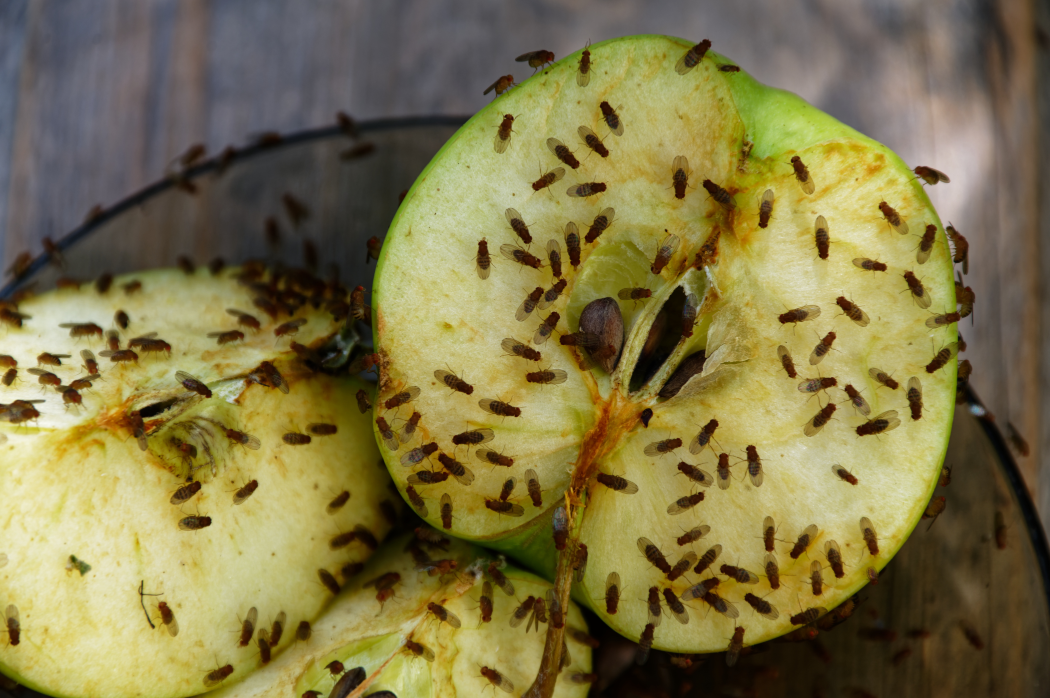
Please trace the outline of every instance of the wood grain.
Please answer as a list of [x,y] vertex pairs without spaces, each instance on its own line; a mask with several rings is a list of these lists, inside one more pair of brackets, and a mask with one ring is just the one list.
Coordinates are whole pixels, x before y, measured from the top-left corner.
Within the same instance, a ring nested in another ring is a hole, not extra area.
[[589,41],[645,31],[707,38],[764,82],[784,87],[895,149],[909,164],[927,164],[948,172],[953,183],[932,188],[930,195],[944,219],[953,221],[970,240],[973,262],[967,282],[977,293],[975,325],[961,325],[975,370],[973,382],[1000,421],[1012,421],[1034,448],[1023,464],[1026,478],[1044,512],[1050,511],[1050,478],[1040,473],[1050,449],[1050,399],[1039,389],[1050,384],[1049,342],[1040,341],[1050,329],[1048,294],[1041,281],[1050,269],[1046,217],[1038,206],[1048,184],[1038,153],[1046,153],[1047,11],[1032,0],[841,0],[637,3],[624,0],[573,2],[554,0],[497,4],[481,0],[285,1],[260,3],[249,0],[100,0],[90,3],[19,0],[0,4],[0,270],[23,249],[39,250],[41,237],[57,237],[75,226],[92,205],[114,201],[161,176],[167,163],[193,142],[203,142],[213,152],[263,130],[296,130],[328,122],[339,108],[360,118],[429,113],[471,113],[488,101],[480,92],[500,73],[529,74],[513,57],[525,51],[548,47],[561,57]]

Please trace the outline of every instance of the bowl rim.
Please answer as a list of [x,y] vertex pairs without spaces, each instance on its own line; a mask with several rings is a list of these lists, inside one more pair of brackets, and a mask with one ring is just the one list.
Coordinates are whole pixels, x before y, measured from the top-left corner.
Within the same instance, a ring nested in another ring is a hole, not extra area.
[[[353,122],[355,136],[350,136],[339,123],[284,134],[274,133],[278,138],[267,138],[257,135],[254,143],[238,148],[230,147],[180,173],[178,178],[167,175],[122,199],[81,223],[55,242],[58,250],[63,252],[97,229],[129,209],[140,206],[149,199],[185,182],[225,168],[231,164],[277,150],[337,136],[350,137],[356,140],[362,135],[400,129],[435,127],[461,127],[471,116],[432,115],[383,118]],[[1044,599],[1050,611],[1050,543],[1020,469],[994,416],[984,405],[971,385],[967,383],[960,389],[964,401],[960,404],[974,417],[990,443],[1016,503],[1028,534],[1041,576]],[[35,257],[23,274],[0,287],[0,299],[5,299],[21,287],[32,282],[37,273],[50,262],[51,254],[45,251]]]

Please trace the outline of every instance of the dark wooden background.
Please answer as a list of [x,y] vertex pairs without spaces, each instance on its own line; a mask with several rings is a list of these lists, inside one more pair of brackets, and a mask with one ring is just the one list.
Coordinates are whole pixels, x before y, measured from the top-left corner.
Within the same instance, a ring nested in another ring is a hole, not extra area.
[[211,153],[263,130],[293,131],[330,122],[340,108],[362,119],[384,116],[471,113],[488,102],[481,91],[500,74],[529,75],[513,57],[528,50],[547,48],[561,57],[592,41],[633,33],[661,33],[705,39],[764,82],[792,90],[845,122],[894,148],[908,163],[937,166],[953,178],[930,193],[944,220],[952,220],[971,243],[970,285],[977,292],[976,323],[961,326],[975,370],[973,382],[1000,422],[1012,421],[1031,444],[1032,455],[1020,462],[1046,522],[1050,502],[1050,403],[1050,341],[1050,304],[1044,279],[1050,272],[1050,228],[1040,201],[1050,201],[1050,178],[1041,162],[1050,156],[1050,107],[1045,89],[1050,73],[1050,10],[1035,0],[764,0],[656,2],[558,0],[500,3],[483,0],[268,1],[246,0],[94,0],[90,2],[3,0],[0,4],[0,270],[23,250],[39,251],[41,237],[58,237],[78,224],[93,204],[108,204],[161,177],[168,162],[192,143],[204,142]]

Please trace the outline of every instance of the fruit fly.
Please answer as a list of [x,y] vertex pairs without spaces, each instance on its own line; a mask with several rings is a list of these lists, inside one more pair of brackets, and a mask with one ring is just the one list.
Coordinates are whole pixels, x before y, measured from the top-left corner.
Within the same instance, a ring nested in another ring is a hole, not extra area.
[[[562,259],[560,243],[555,239],[550,239],[547,244],[548,260],[552,273],[553,277],[561,279],[562,274]],[[545,306],[542,302],[540,307],[545,308],[555,301],[567,283],[565,280],[561,280],[549,291],[545,294],[544,299]],[[555,289],[558,289],[553,298],[548,298]]]
[[796,155],[791,158],[791,164],[794,170],[794,174],[802,190],[808,195],[812,195],[815,190],[815,185],[806,165],[802,161],[800,157]]
[[[844,574],[843,564],[840,549],[837,543],[833,540],[828,540],[825,544],[824,549],[825,555],[831,567],[836,578],[842,578]],[[820,564],[815,562],[813,564]]]
[[691,47],[676,63],[675,69],[678,74],[683,75],[687,73],[700,63],[711,46],[711,41],[706,39]]
[[[402,443],[408,443],[413,437],[417,429],[422,416],[417,410],[410,417],[403,428],[399,438]],[[330,426],[334,428],[334,424]],[[311,429],[309,425],[307,429]],[[319,436],[323,434],[315,434]],[[335,433],[333,430],[331,433]]]
[[690,544],[699,540],[705,536],[710,532],[710,526],[702,525],[694,528],[675,539],[679,546],[682,546]]
[[376,426],[383,439],[385,445],[392,451],[396,451],[399,446],[399,440],[385,418],[378,416],[376,418]]
[[886,201],[881,201],[878,206],[883,216],[895,231],[902,235],[908,234],[909,230],[907,222],[903,220],[897,211],[889,205]]
[[193,531],[202,529],[211,526],[212,522],[211,517],[203,516],[191,516],[181,519],[178,523],[178,527],[182,530]]
[[173,612],[170,608],[167,603],[162,601],[158,603],[158,610],[161,616],[161,621],[168,631],[169,635],[173,637],[177,636],[179,631],[179,626]]
[[735,665],[743,648],[743,640],[745,628],[738,626],[734,628],[734,634],[730,640],[725,659],[727,666],[731,667]]
[[790,555],[791,559],[798,559],[806,550],[818,533],[818,527],[814,524],[810,524],[800,535],[792,549]]
[[251,607],[242,623],[238,647],[245,647],[249,644],[254,634],[255,627],[257,620],[258,613],[256,607]]
[[603,158],[609,157],[609,151],[602,141],[593,130],[586,126],[579,126],[578,133],[580,137],[589,148],[598,154]]
[[762,463],[757,451],[756,447],[751,444],[746,447],[748,475],[754,487],[760,487],[763,481],[763,476]]
[[278,388],[283,394],[288,394],[290,390],[289,386],[275,366],[270,361],[263,361],[257,368],[250,372],[246,378],[246,382],[253,382],[269,388]]
[[536,331],[533,338],[533,342],[538,345],[544,344],[554,331],[560,319],[560,314],[556,312],[552,312],[548,316],[539,326]]
[[938,314],[926,319],[926,326],[932,329],[942,328],[960,321],[962,315],[958,312],[950,312],[952,313]]
[[815,225],[815,243],[818,250],[818,256],[824,260],[828,260],[830,241],[829,228],[826,219],[821,214],[816,218]]
[[680,473],[684,474],[688,478],[703,487],[708,487],[714,483],[714,479],[710,473],[704,470],[683,461],[679,463],[677,467]]
[[798,384],[798,391],[806,393],[816,393],[822,390],[828,390],[829,388],[837,386],[837,379],[833,377],[824,378],[807,379]]
[[775,199],[773,190],[767,188],[763,194],[759,209],[759,227],[763,228],[767,228],[770,219]]
[[814,607],[802,611],[798,614],[792,615],[790,621],[792,625],[807,625],[815,621],[827,612],[825,608],[821,607]]
[[504,593],[509,596],[514,596],[514,589],[513,585],[500,569],[501,562],[493,561],[488,564],[485,572]]
[[838,306],[842,309],[843,313],[859,326],[864,327],[868,325],[870,321],[866,313],[855,304],[850,301],[843,296],[839,296],[835,301]]
[[532,610],[536,601],[535,597],[530,595],[516,608],[509,621],[510,627],[517,627],[522,623]]
[[433,662],[435,659],[435,654],[431,649],[421,644],[405,639],[404,648],[406,652],[416,657],[420,657],[429,662]]
[[675,197],[678,199],[684,199],[688,184],[688,180],[691,173],[686,156],[679,155],[674,158],[671,166],[672,180],[672,186],[675,191]]
[[410,402],[418,397],[420,393],[420,389],[415,386],[411,386],[396,394],[384,402],[384,406],[386,410],[396,409]]
[[289,445],[306,445],[312,442],[312,437],[306,434],[295,432],[289,432],[282,435],[282,440]]
[[785,371],[790,379],[796,378],[797,374],[792,357],[788,349],[784,345],[780,345],[777,349],[778,356]]
[[503,401],[491,399],[483,399],[479,401],[479,406],[485,411],[491,414],[504,417],[520,417],[521,413],[521,409]]
[[576,185],[571,185],[566,191],[568,196],[576,198],[585,198],[605,192],[607,189],[607,184],[599,182],[588,182]]
[[226,437],[230,440],[251,450],[258,450],[261,446],[260,440],[256,437],[237,430],[227,428],[223,428]]
[[449,473],[443,471],[439,472],[433,472],[424,470],[408,476],[407,480],[410,484],[417,485],[423,485],[440,484],[448,479]]
[[709,179],[706,179],[701,183],[710,196],[726,210],[731,210],[735,208],[735,204],[731,196],[727,190],[719,186]]
[[[447,387],[455,391],[468,395],[472,394],[474,389],[472,386],[452,372],[443,370],[438,370],[434,372],[434,376]],[[416,421],[418,424],[418,417]]]
[[844,481],[852,485],[858,485],[858,479],[854,475],[838,464],[831,465],[832,472],[838,477]]
[[677,515],[686,512],[694,507],[704,500],[705,496],[704,492],[699,492],[679,498],[666,507],[668,515]]
[[527,62],[529,66],[538,69],[548,64],[552,64],[555,59],[553,52],[545,50],[538,50],[525,53],[519,56],[514,60],[517,62]]
[[441,498],[440,503],[440,514],[443,528],[447,530],[451,529],[453,515],[452,512],[452,502],[448,493],[444,493]]
[[299,318],[287,322],[280,325],[274,329],[274,333],[275,337],[280,337],[298,334],[299,328],[307,323],[307,319],[303,318]]
[[585,243],[592,243],[611,225],[615,215],[615,210],[611,207],[607,207],[601,211],[593,220],[584,239]]
[[260,322],[253,316],[245,312],[236,309],[228,308],[225,311],[232,316],[236,317],[239,325],[248,329],[255,331],[261,328]]
[[815,365],[819,364],[831,349],[832,345],[836,338],[836,332],[828,332],[815,347],[811,353],[809,359],[810,365]]
[[187,372],[181,370],[176,372],[176,380],[185,388],[190,391],[198,394],[206,398],[212,397],[212,391],[202,382]]
[[591,65],[590,52],[587,47],[589,47],[589,42],[588,42],[581,54],[576,80],[579,86],[584,87],[589,84],[590,76],[590,69]]
[[622,136],[624,131],[623,125],[618,114],[607,101],[602,101],[599,106],[604,120],[611,132],[617,136]]
[[491,257],[488,248],[488,243],[484,237],[478,243],[478,251],[475,257],[476,261],[476,270],[479,277],[484,280],[489,277],[491,266]]
[[866,517],[861,517],[859,524],[863,539],[871,556],[878,556],[879,550],[875,528],[870,519]]
[[34,375],[38,376],[38,383],[43,386],[48,386],[57,387],[61,385],[62,381],[56,374],[37,368],[31,368],[27,371]]
[[570,262],[574,269],[579,267],[580,261],[580,240],[576,223],[570,222],[565,225],[564,234],[567,251],[569,256]]
[[654,275],[659,275],[675,253],[679,246],[680,241],[677,235],[669,234],[662,241],[650,270]]
[[573,169],[577,169],[580,164],[578,160],[563,142],[556,138],[551,137],[545,142],[548,148],[559,160]]
[[[137,363],[139,357],[137,353],[130,349],[118,350],[114,351],[108,350],[101,351],[99,355],[105,358],[109,358],[111,362],[120,363],[132,362]],[[29,372],[33,372],[32,368]]]
[[536,287],[524,300],[519,307],[516,313],[516,318],[519,322],[524,321],[528,318],[539,303],[540,299],[544,293],[543,287]]
[[766,516],[763,521],[762,527],[764,546],[766,552],[773,552],[774,548],[775,523],[772,517]]
[[868,271],[876,272],[878,271],[885,272],[887,269],[887,265],[881,262],[867,258],[858,257],[853,259],[853,264],[859,268]]
[[917,377],[911,377],[908,382],[906,394],[911,412],[912,419],[917,420],[921,418],[923,405],[922,400],[922,390],[921,383]]
[[527,485],[527,490],[534,507],[542,507],[542,493],[539,481],[538,476],[535,470],[530,468],[525,473],[525,477]]
[[513,693],[514,689],[513,683],[509,679],[504,676],[497,670],[486,666],[481,666],[481,676],[488,680],[491,685],[507,693]]
[[206,675],[203,681],[205,687],[211,688],[216,686],[221,683],[234,672],[234,667],[230,664],[226,664],[226,665],[210,672]]
[[412,485],[407,485],[405,490],[410,502],[422,518],[428,516],[428,509],[423,498],[418,493]]
[[[694,567],[693,572],[698,575],[707,570],[717,559],[720,555],[722,548],[721,544],[716,544],[701,556]],[[717,585],[717,580],[714,581]]]
[[9,368],[4,374],[0,382],[6,387],[10,387],[13,383],[17,376],[17,368]]
[[924,264],[930,257],[934,243],[937,230],[935,225],[927,225],[924,233],[921,238],[917,253],[916,259],[919,264]]
[[502,348],[510,355],[516,356],[531,361],[540,361],[542,357],[540,352],[529,347],[525,344],[511,338],[507,338],[501,341]]
[[554,541],[556,550],[561,551],[565,549],[567,543],[569,530],[569,521],[565,506],[560,506],[553,511],[552,520],[552,537]]
[[777,590],[780,586],[779,567],[775,555],[770,551],[766,556],[764,562],[765,574],[772,590]]
[[494,148],[495,152],[501,154],[505,152],[511,141],[512,127],[515,117],[510,114],[505,114],[497,130],[497,133],[494,139]]
[[473,481],[475,477],[473,472],[461,463],[443,453],[438,453],[438,459],[442,466],[459,482],[465,486],[469,486]]
[[681,319],[681,337],[687,338],[692,337],[698,311],[699,301],[695,293],[689,293],[686,297],[683,307]]
[[877,435],[894,429],[900,425],[898,414],[894,409],[880,414],[873,419],[867,421],[856,428],[856,432],[859,436],[872,435]]
[[648,623],[655,627],[659,626],[662,620],[662,608],[660,598],[660,592],[658,587],[652,585],[648,591],[647,605],[648,609]]
[[938,517],[943,513],[946,507],[946,497],[940,496],[931,499],[922,515],[922,519],[933,519],[933,520],[927,530],[929,530]]
[[747,593],[744,598],[745,602],[749,604],[756,612],[770,620],[776,620],[779,616],[779,612],[770,603],[759,597],[751,593]]
[[665,574],[669,573],[672,569],[666,558],[659,548],[648,539],[644,537],[640,537],[637,542],[638,548],[650,563]]
[[926,365],[925,369],[927,373],[934,373],[942,368],[957,354],[959,343],[955,342],[948,345],[937,352],[932,360]]
[[[689,447],[690,454],[699,454],[709,445],[714,434],[719,425],[717,419],[711,419],[691,441]],[[678,446],[682,442],[678,439]],[[654,445],[650,443],[650,447]]]
[[534,191],[539,191],[550,186],[564,177],[565,173],[565,169],[561,167],[557,167],[544,174],[538,179],[531,184]]
[[805,425],[804,430],[805,435],[810,437],[814,436],[821,431],[824,426],[830,421],[837,408],[836,404],[830,403],[824,407]]
[[942,172],[931,167],[919,165],[915,167],[913,171],[917,176],[923,180],[925,184],[934,185],[938,183],[950,183],[950,179]]
[[61,323],[58,327],[70,329],[69,336],[75,338],[96,336],[102,339],[103,333],[102,328],[96,324],[92,323]]
[[518,263],[523,266],[539,270],[543,265],[541,260],[527,251],[515,245],[505,244],[500,247],[501,254],[506,258]]
[[954,247],[953,262],[963,264],[962,270],[963,274],[968,274],[968,253],[969,247],[968,242],[965,237],[958,232],[952,224],[945,227],[946,234],[951,241]]
[[491,442],[494,438],[494,433],[491,429],[483,428],[485,429],[472,430],[453,435],[452,439],[452,443],[457,446],[462,445],[476,445]]
[[486,95],[490,92],[495,91],[497,96],[501,95],[508,90],[514,85],[513,75],[507,75],[501,76],[482,93]]
[[240,505],[245,501],[255,492],[259,485],[258,480],[252,480],[237,490],[234,496],[233,501],[235,505]]
[[898,389],[899,383],[882,370],[873,367],[869,369],[869,374],[871,378],[882,385],[894,390]]
[[511,207],[505,210],[505,216],[512,229],[519,238],[526,244],[530,244],[533,240],[528,227],[524,222],[519,212]]
[[621,289],[618,293],[618,297],[622,300],[638,301],[647,299],[652,296],[652,292],[649,288],[636,287],[634,288],[627,288]]
[[672,582],[679,578],[687,572],[689,568],[697,562],[697,555],[691,551],[684,554],[665,576]]
[[[643,449],[646,456],[655,457],[666,454],[671,453],[676,449],[682,446],[682,440],[678,438],[672,438],[650,443]],[[717,426],[717,422],[714,424]]]
[[758,576],[751,572],[741,567],[725,564],[720,566],[720,572],[726,576],[741,584],[757,584],[759,580]]
[[600,472],[596,476],[597,481],[608,488],[623,494],[633,494],[639,491],[638,485],[622,477]]
[[538,632],[540,623],[547,623],[546,606],[546,601],[542,598],[535,598],[532,609],[532,613],[527,624],[526,633],[534,626]]
[[177,506],[186,502],[201,490],[202,485],[199,481],[195,481],[186,484],[179,487],[169,500],[170,504]]
[[731,478],[729,458],[728,453],[721,453],[718,458],[718,463],[716,467],[716,479],[719,489],[727,490],[731,483]]
[[789,310],[777,316],[780,324],[796,323],[813,320],[820,316],[820,308],[815,305],[808,305]]
[[720,72],[740,72],[740,67],[736,65],[730,64],[723,64],[718,67]]
[[694,266],[700,270],[704,267],[713,265],[717,261],[719,253],[719,243],[721,231],[716,227],[708,236],[703,244],[694,261]]

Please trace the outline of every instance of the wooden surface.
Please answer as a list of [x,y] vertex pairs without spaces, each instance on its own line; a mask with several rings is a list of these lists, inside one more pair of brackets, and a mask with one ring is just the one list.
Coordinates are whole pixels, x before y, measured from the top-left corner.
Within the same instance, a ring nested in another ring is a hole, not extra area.
[[487,102],[481,91],[500,74],[529,75],[512,57],[529,50],[548,48],[561,57],[590,41],[643,31],[706,38],[764,82],[795,91],[824,110],[892,147],[908,162],[946,170],[953,182],[930,191],[939,212],[969,238],[973,262],[967,282],[977,292],[976,323],[961,326],[975,370],[973,382],[1000,422],[1012,421],[1033,447],[1022,467],[1045,520],[1050,508],[1050,477],[1042,471],[1050,450],[1050,390],[1050,340],[1050,303],[1041,279],[1050,278],[1050,224],[1038,201],[1050,199],[1040,152],[1049,154],[1050,112],[1038,83],[1047,81],[1048,12],[1032,0],[764,0],[661,2],[543,0],[514,3],[393,0],[351,2],[220,0],[94,0],[88,3],[6,0],[0,4],[0,270],[24,249],[39,251],[41,237],[59,237],[77,224],[92,205],[114,201],[160,177],[169,161],[193,142],[204,142],[212,152],[262,130],[295,130],[327,123],[339,108],[361,117],[472,112]]

